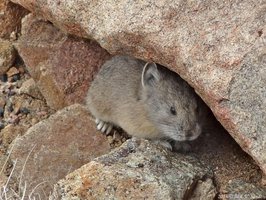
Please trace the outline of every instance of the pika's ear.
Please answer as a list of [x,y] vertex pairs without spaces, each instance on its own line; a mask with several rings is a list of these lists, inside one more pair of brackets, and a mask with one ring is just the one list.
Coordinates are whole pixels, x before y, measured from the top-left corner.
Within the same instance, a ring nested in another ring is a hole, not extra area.
[[160,73],[158,69],[156,64],[154,63],[146,63],[144,67],[142,72],[142,76],[141,80],[142,82],[142,86],[144,87],[148,85],[153,85],[160,80]]

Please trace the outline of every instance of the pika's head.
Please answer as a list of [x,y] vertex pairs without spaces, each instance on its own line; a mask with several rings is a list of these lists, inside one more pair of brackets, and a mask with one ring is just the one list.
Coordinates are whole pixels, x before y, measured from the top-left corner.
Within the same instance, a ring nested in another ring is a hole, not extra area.
[[158,66],[154,63],[147,63],[144,67],[141,80],[142,82],[142,98],[144,102],[150,119],[162,134],[167,138],[172,139],[177,141],[181,141],[194,140],[199,136],[201,132],[201,128],[198,122],[198,115],[196,95],[193,89],[183,80],[178,75],[171,71],[161,66]]

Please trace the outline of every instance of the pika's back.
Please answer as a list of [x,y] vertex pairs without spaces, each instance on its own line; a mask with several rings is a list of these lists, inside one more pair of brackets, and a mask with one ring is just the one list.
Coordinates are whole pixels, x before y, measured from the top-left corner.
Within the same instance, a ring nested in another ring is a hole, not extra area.
[[93,95],[92,98],[96,98],[99,97],[99,101],[104,99],[109,101],[112,100],[116,102],[118,101],[123,102],[123,99],[127,99],[130,97],[135,98],[138,92],[141,80],[141,75],[143,67],[145,64],[142,60],[133,59],[128,56],[115,56],[110,60],[105,63],[101,68],[99,72],[93,82],[90,88],[89,96]]

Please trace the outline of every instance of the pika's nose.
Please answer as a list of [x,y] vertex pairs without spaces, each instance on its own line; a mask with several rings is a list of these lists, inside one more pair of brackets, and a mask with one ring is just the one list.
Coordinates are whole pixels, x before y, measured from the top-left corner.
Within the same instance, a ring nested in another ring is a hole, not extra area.
[[193,136],[193,134],[190,130],[186,135],[187,140],[188,139]]
[[186,140],[191,141],[197,138],[198,136],[198,134],[194,131],[189,131],[186,135]]
[[197,122],[194,127],[190,130],[187,132],[186,137],[187,140],[193,140],[197,138],[201,133],[201,128],[199,124]]

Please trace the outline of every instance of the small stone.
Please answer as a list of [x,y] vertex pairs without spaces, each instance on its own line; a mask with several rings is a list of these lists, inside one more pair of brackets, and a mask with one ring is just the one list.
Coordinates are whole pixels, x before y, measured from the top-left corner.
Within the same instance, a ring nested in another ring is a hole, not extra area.
[[17,34],[14,30],[13,32],[11,32],[10,36],[10,40],[14,41],[17,40]]
[[4,111],[3,107],[0,107],[0,117],[3,117],[4,115]]
[[0,188],[2,189],[6,183],[8,179],[8,177],[2,173],[0,175]]
[[22,105],[22,101],[15,101],[13,108],[13,111],[12,112],[17,115],[18,114],[20,113],[21,105]]
[[5,127],[5,125],[1,120],[0,125],[0,130],[4,129]]
[[10,114],[10,118],[7,119],[7,122],[11,124],[18,124],[20,120],[18,115]]
[[25,66],[24,65],[20,65],[19,67],[18,65],[18,69],[21,74],[23,74],[27,71],[25,71]]
[[11,77],[20,73],[18,69],[15,67],[11,67],[7,72],[7,76],[10,77]]
[[191,196],[190,200],[211,200],[215,199],[217,192],[212,180],[209,177],[207,180],[203,181],[199,181],[196,187]]
[[7,70],[11,67],[15,60],[16,54],[15,50],[11,42],[8,42],[10,41],[0,39],[0,75],[5,74]]
[[20,80],[16,82],[16,88],[20,88],[22,85],[24,81]]
[[8,79],[7,74],[2,74],[1,76],[0,74],[0,78],[1,82],[7,82]]
[[19,80],[20,80],[20,74],[16,74],[11,77],[11,82],[15,82]]
[[139,168],[143,168],[144,166],[144,164],[143,163],[139,163],[138,166]]
[[8,124],[5,128],[1,130],[2,138],[3,145],[7,147],[18,135],[23,135],[25,133],[26,129],[24,126],[20,126],[11,124]]
[[34,98],[41,99],[43,99],[43,97],[39,90],[39,89],[36,84],[34,80],[31,78],[29,79],[24,82],[23,83],[19,90],[19,94],[26,94]]
[[107,135],[107,139],[110,145],[111,144],[115,141],[114,140],[113,137],[109,135],[108,137]]
[[4,107],[6,104],[6,100],[4,96],[0,96],[0,107],[4,108]]
[[33,125],[37,123],[39,121],[35,118],[32,118],[31,123],[31,125]]
[[14,111],[14,108],[12,103],[11,102],[9,103],[7,109],[9,113],[10,111],[10,113]]
[[8,90],[7,94],[9,98],[11,96],[12,96],[16,94],[16,91],[14,90]]
[[27,108],[24,107],[20,108],[20,113],[25,114],[26,115],[30,113],[30,110]]
[[41,112],[37,112],[37,115],[41,117],[47,116],[48,113],[45,111],[39,111]]

